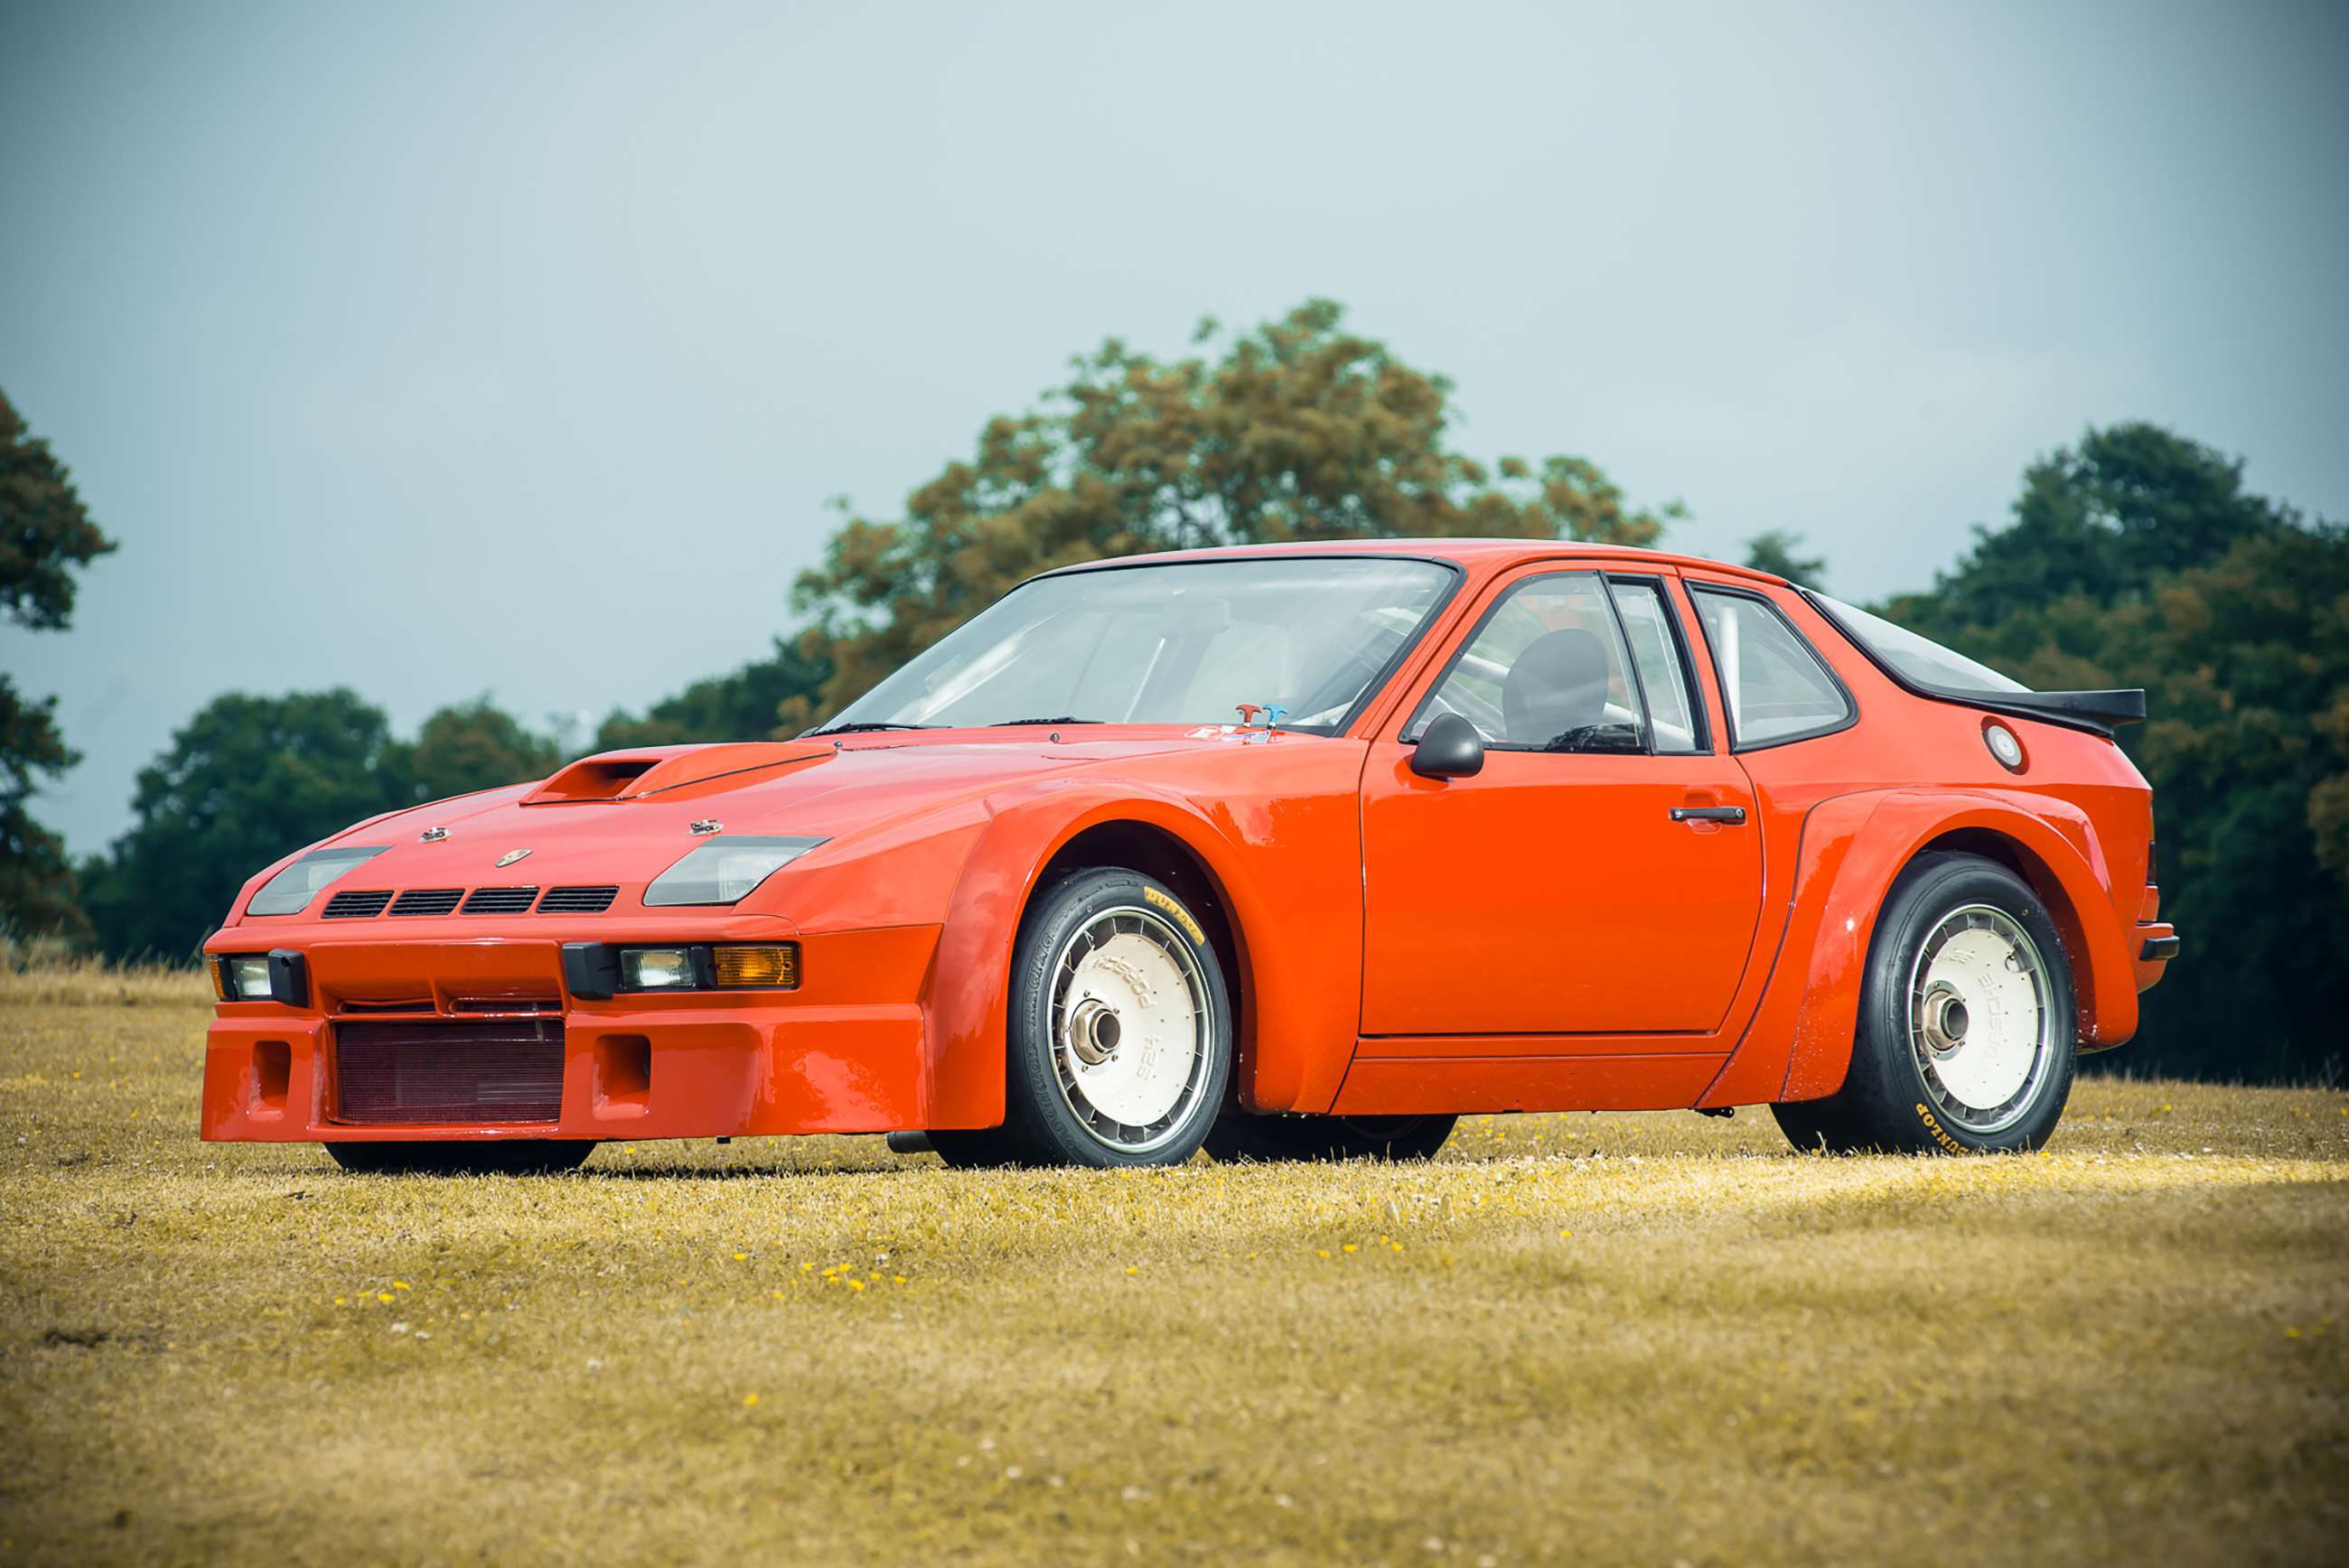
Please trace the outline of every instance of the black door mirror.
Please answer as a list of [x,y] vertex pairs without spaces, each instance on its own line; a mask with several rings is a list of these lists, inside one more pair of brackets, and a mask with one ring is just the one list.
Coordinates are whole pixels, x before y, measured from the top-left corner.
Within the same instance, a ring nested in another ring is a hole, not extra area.
[[1485,748],[1480,732],[1469,719],[1458,713],[1446,713],[1434,717],[1424,728],[1413,752],[1410,766],[1415,773],[1431,778],[1469,777],[1480,772],[1485,761]]

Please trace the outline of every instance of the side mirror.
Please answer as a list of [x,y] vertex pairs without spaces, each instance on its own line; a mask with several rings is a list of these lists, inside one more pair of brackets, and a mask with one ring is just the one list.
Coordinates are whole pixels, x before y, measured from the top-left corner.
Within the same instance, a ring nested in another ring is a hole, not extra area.
[[1439,779],[1472,776],[1481,771],[1485,762],[1485,746],[1480,733],[1470,720],[1458,713],[1445,713],[1430,721],[1416,744],[1410,760],[1411,769],[1421,776]]

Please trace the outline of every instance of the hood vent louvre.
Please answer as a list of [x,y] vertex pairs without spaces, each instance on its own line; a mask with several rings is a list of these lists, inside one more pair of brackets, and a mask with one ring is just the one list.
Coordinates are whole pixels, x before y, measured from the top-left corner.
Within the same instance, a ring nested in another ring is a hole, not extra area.
[[464,901],[461,912],[467,914],[516,913],[529,912],[540,891],[534,886],[524,887],[487,887],[475,889]]
[[598,913],[607,910],[615,900],[617,890],[616,886],[558,887],[548,890],[537,907],[540,913]]
[[380,914],[392,900],[393,892],[388,890],[349,891],[336,892],[330,898],[323,913],[323,918],[366,918]]
[[448,914],[458,907],[463,889],[410,889],[400,893],[390,908],[391,916],[425,916]]

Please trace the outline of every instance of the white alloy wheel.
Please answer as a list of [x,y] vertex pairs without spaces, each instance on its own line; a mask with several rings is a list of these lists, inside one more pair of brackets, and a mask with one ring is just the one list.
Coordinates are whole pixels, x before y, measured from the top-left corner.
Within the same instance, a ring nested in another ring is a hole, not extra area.
[[1986,903],[1968,903],[1942,916],[1920,945],[1909,979],[1909,1034],[1918,1066],[1939,1114],[1978,1136],[1999,1133],[2030,1113],[2054,1057],[2049,979],[2037,944],[2012,914]]
[[1098,911],[1068,939],[1053,965],[1050,1006],[1053,1063],[1062,1099],[1091,1137],[1108,1148],[1128,1155],[1149,1153],[1176,1140],[1200,1108],[1211,1062],[1214,1019],[1212,995],[1194,950],[1152,910],[1128,905]]

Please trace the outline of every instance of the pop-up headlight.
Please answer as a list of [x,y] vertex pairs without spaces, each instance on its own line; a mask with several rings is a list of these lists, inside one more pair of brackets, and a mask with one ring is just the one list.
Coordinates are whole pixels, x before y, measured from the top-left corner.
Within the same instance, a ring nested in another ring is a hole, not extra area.
[[254,894],[245,913],[254,916],[289,915],[301,913],[319,891],[367,861],[383,853],[388,846],[328,848],[310,851],[283,870]]
[[710,838],[656,878],[646,889],[642,902],[647,906],[730,905],[739,903],[773,872],[827,841],[823,838],[726,835]]

